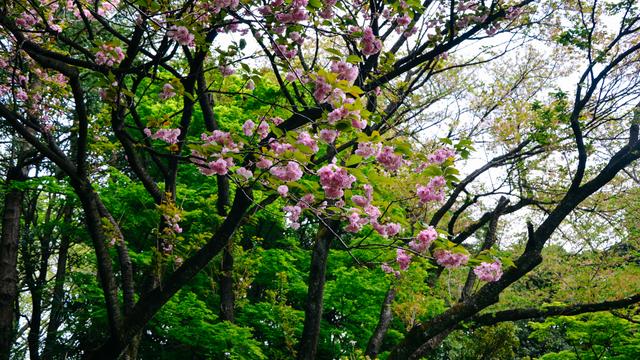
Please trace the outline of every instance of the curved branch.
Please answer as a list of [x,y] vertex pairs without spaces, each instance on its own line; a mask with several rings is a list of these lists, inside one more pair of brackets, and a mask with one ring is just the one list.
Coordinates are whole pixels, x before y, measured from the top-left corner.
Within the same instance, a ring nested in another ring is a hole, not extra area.
[[487,326],[507,321],[513,321],[529,319],[544,318],[552,316],[566,316],[624,308],[640,303],[640,293],[632,296],[617,300],[607,301],[596,303],[588,303],[560,306],[552,306],[540,308],[525,308],[513,309],[482,314],[472,318],[469,321],[472,327]]

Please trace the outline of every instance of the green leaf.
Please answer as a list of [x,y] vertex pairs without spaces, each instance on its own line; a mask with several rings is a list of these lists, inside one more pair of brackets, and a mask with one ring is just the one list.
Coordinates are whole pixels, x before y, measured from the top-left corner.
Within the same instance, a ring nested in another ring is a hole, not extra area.
[[309,0],[308,3],[312,8],[319,9],[323,7],[323,5],[322,1],[318,0]]
[[354,64],[357,64],[363,61],[361,57],[357,55],[352,54],[347,57],[346,62]]
[[331,48],[327,48],[326,51],[337,56],[342,57],[343,55],[344,54],[340,51],[336,49]]
[[347,168],[348,167],[351,167],[358,164],[362,162],[362,160],[363,160],[361,156],[357,155],[353,154],[355,155],[351,155],[346,163]]

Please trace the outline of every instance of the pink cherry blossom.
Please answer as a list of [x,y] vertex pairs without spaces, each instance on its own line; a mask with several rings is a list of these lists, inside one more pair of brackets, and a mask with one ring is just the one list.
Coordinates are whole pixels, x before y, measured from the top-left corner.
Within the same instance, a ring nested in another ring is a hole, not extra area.
[[289,190],[287,186],[285,185],[279,185],[277,189],[278,194],[282,197],[286,197],[288,193]]
[[219,175],[223,175],[227,174],[228,170],[228,162],[221,158],[219,159],[214,161],[210,163],[209,162],[209,167],[213,173]]
[[297,143],[308,147],[313,151],[311,152],[315,153],[319,150],[318,146],[316,142],[309,134],[309,133],[302,131],[304,132],[300,132],[297,139]]
[[389,223],[385,225],[385,232],[387,236],[394,236],[401,232],[401,228],[400,224],[394,223]]
[[366,159],[372,156],[377,156],[381,148],[381,144],[377,143],[367,142],[361,142],[359,143],[358,144],[358,148],[355,152],[355,154],[360,156]]
[[404,14],[403,16],[400,16],[396,18],[396,24],[401,27],[405,27],[410,24],[411,20],[411,19],[408,14]]
[[426,203],[432,201],[444,201],[444,186],[446,182],[443,176],[438,176],[431,179],[427,186],[417,185],[416,195],[417,195],[421,202]]
[[473,271],[478,278],[483,281],[489,282],[493,282],[498,281],[501,277],[503,273],[501,261],[497,260],[492,263],[483,262],[479,265],[474,268]]
[[275,140],[276,139],[270,139],[272,140],[269,144],[270,148],[277,154],[280,155],[285,153],[288,151],[292,151],[295,149],[294,146],[288,143],[281,143]]
[[373,33],[373,31],[369,26],[363,30],[363,35],[360,44],[362,48],[362,53],[365,55],[373,55],[378,53],[382,48],[382,42],[378,39],[377,39]]
[[220,66],[219,69],[223,77],[226,77],[231,75],[235,73],[235,70],[230,66]]
[[369,204],[367,204],[364,208],[365,213],[369,216],[371,220],[377,220],[382,214],[379,208],[373,205]]
[[339,135],[339,131],[336,130],[322,129],[319,134],[320,139],[321,139],[325,142],[330,144],[334,142],[335,140]]
[[125,55],[122,49],[119,47],[107,44],[102,44],[99,51],[95,54],[95,61],[97,65],[104,65],[110,67],[112,67],[118,64],[124,59]]
[[354,203],[355,204],[362,207],[366,206],[369,202],[369,200],[363,196],[359,195],[353,195],[351,199]]
[[246,120],[242,127],[243,133],[247,136],[252,136],[255,128],[255,123],[251,120]]
[[340,120],[348,116],[350,112],[347,108],[343,106],[333,110],[327,115],[327,120],[329,124],[334,125]]
[[261,121],[258,127],[257,132],[260,137],[260,139],[264,139],[268,136],[269,132],[270,129],[268,124],[264,121]]
[[439,249],[434,252],[434,256],[438,264],[446,268],[457,268],[466,264],[469,260],[469,256],[463,253],[457,252],[452,252],[447,250]]
[[23,12],[15,21],[16,25],[22,28],[27,30],[31,29],[34,25],[38,23],[38,18],[33,14],[29,12]]
[[310,193],[308,193],[301,197],[297,205],[303,209],[309,208],[314,201],[314,195]]
[[409,245],[411,249],[417,252],[422,253],[426,251],[434,240],[436,239],[438,235],[435,229],[430,225],[428,228],[419,232],[415,239],[410,242]]
[[405,252],[405,250],[401,249],[397,249],[396,252],[396,262],[398,263],[400,270],[407,270],[411,262],[411,255]]
[[193,34],[191,34],[187,28],[183,26],[172,26],[170,30],[167,32],[167,36],[175,41],[179,44],[183,46],[194,47],[196,43],[194,42],[195,38]]
[[237,174],[243,177],[247,180],[253,177],[253,175],[252,171],[245,168],[246,167],[241,167],[236,170],[236,172]]
[[442,148],[437,150],[433,153],[428,156],[428,159],[430,163],[435,164],[441,164],[445,161],[450,158],[453,158],[455,155],[455,151],[452,150],[447,148]]
[[271,160],[264,157],[263,157],[256,163],[256,167],[260,168],[261,169],[267,169],[271,167],[273,163]]
[[275,166],[270,169],[270,173],[277,178],[284,181],[295,181],[299,180],[302,176],[303,172],[299,164],[293,161],[289,161],[285,166]]
[[354,176],[350,175],[345,169],[341,168],[334,164],[328,164],[318,170],[317,174],[320,176],[320,184],[325,192],[325,196],[330,199],[336,199],[341,198],[344,194],[344,189],[351,188],[352,183],[356,180]]
[[393,267],[392,269],[387,263],[383,263],[382,265],[381,263],[381,270],[386,273],[394,273]]
[[171,84],[167,83],[163,85],[163,89],[161,93],[160,91],[159,98],[162,100],[166,100],[176,95],[175,91],[174,93],[174,88]]
[[315,99],[320,103],[326,103],[328,96],[332,93],[332,89],[331,85],[327,83],[323,76],[317,76],[315,83],[315,90],[313,94]]
[[297,53],[297,49],[289,49],[286,45],[280,44],[275,44],[274,42],[273,47],[274,53],[279,57],[285,59],[291,59],[295,57]]
[[394,153],[394,149],[389,146],[385,146],[376,157],[376,160],[386,169],[390,171],[394,171],[399,169],[403,162],[402,160],[402,156]]
[[355,233],[359,232],[362,229],[363,225],[367,224],[368,220],[365,218],[361,218],[359,213],[355,211],[353,211],[347,218],[349,222],[349,224],[345,227],[345,231]]
[[148,128],[145,128],[144,131],[146,135],[153,139],[161,140],[166,142],[170,144],[175,144],[178,142],[178,138],[181,133],[181,129],[160,129],[155,133],[152,134]]
[[337,61],[339,62],[334,61],[331,65],[331,71],[338,74],[338,80],[345,80],[350,83],[352,83],[357,79],[358,75],[358,66],[342,61]]
[[294,205],[291,205],[283,207],[283,211],[285,212],[285,217],[288,221],[289,222],[289,226],[294,229],[298,229],[300,227],[299,220],[300,216],[302,212],[302,208],[300,206]]

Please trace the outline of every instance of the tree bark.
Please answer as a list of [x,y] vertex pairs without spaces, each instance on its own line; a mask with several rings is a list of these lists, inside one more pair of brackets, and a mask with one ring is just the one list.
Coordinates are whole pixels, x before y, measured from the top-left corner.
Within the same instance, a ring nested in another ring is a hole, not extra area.
[[311,360],[316,359],[317,350],[320,334],[320,330],[323,308],[323,295],[326,278],[326,269],[330,246],[334,236],[333,229],[337,228],[337,221],[332,220],[325,224],[321,224],[318,230],[312,254],[311,261],[308,284],[308,291],[305,309],[305,315],[303,331],[297,358],[300,360]]
[[23,192],[18,189],[11,188],[11,184],[24,178],[22,170],[18,167],[9,168],[5,190],[4,206],[2,220],[2,229],[0,241],[0,360],[8,360],[10,355],[15,333],[15,324],[16,315],[14,311],[17,298],[17,266],[18,244],[20,232],[20,226],[21,204],[23,197]]
[[381,309],[379,321],[368,343],[365,354],[374,360],[377,357],[390,324],[393,317],[391,305],[396,295],[396,289],[391,285],[385,296]]
[[[71,241],[71,237],[68,231],[63,228],[58,252],[58,256],[56,266],[56,273],[55,277],[51,303],[51,307],[42,357],[43,360],[49,360],[54,358],[55,352],[54,348],[56,344],[58,329],[62,323],[63,315],[64,293],[64,284],[66,276],[66,269],[68,256],[68,252]],[[64,214],[63,216],[65,224],[70,224],[73,207],[68,203],[63,210]]]
[[222,257],[221,270],[219,281],[220,289],[220,320],[234,322],[234,316],[235,298],[233,288],[233,263],[234,259],[230,248],[234,243],[230,241],[223,251]]

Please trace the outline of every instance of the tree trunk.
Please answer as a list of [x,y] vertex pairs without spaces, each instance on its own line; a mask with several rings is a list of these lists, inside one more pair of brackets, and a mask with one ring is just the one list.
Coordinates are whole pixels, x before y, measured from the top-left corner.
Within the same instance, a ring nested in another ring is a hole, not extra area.
[[19,167],[10,168],[7,178],[4,202],[4,209],[2,219],[2,230],[0,240],[0,360],[5,360],[9,359],[15,333],[15,324],[16,315],[14,311],[17,298],[17,265],[18,243],[20,231],[20,226],[21,204],[24,193],[20,190],[11,188],[12,183],[21,179],[24,175]]
[[321,225],[317,233],[316,240],[312,253],[308,284],[308,292],[305,310],[305,315],[303,331],[297,358],[300,360],[311,360],[316,359],[317,348],[319,339],[323,307],[323,295],[326,276],[326,269],[330,246],[334,237],[333,228],[337,228],[337,221],[329,221],[327,225]]
[[[63,228],[58,253],[58,257],[56,267],[56,271],[52,296],[50,313],[42,357],[43,360],[48,360],[53,359],[56,354],[54,348],[56,344],[58,327],[62,324],[63,314],[64,292],[64,284],[66,276],[66,267],[68,256],[68,252],[71,240],[70,233]],[[71,224],[72,206],[68,203],[63,210],[64,224]]]
[[227,321],[234,322],[234,303],[235,305],[233,286],[233,262],[234,260],[231,248],[234,244],[230,241],[228,245],[223,251],[221,269],[219,282],[220,286],[220,318]]
[[373,359],[377,356],[380,350],[382,343],[387,332],[393,316],[391,309],[391,304],[396,296],[396,291],[392,284],[387,292],[381,308],[381,311],[379,321],[368,343],[365,354]]

